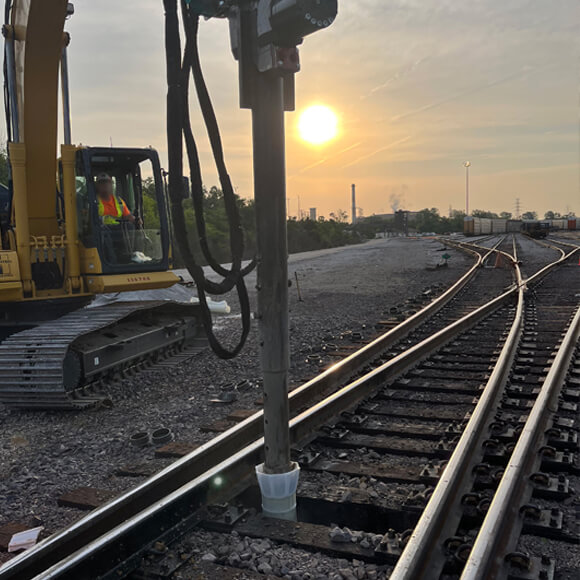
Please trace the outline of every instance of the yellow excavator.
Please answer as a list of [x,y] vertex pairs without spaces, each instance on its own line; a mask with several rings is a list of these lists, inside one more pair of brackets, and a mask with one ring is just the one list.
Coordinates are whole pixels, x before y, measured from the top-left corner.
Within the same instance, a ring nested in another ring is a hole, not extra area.
[[[104,398],[95,387],[101,382],[127,369],[191,345],[207,344],[198,305],[164,300],[126,301],[95,308],[86,307],[97,294],[169,288],[181,280],[170,270],[172,259],[170,222],[161,166],[156,150],[150,149],[75,146],[71,141],[71,130],[67,62],[68,35],[64,31],[65,21],[75,10],[67,0],[8,0],[5,11],[5,89],[10,183],[0,191],[0,402],[11,408],[77,408],[92,405]],[[64,142],[57,151],[60,70]],[[109,182],[109,197],[104,199],[99,182]]]
[[[284,110],[294,110],[294,76],[300,69],[298,48],[304,37],[331,25],[337,14],[337,0],[163,0],[166,38],[168,172],[163,174],[157,153],[151,149],[76,146],[72,145],[65,23],[75,10],[67,0],[6,0],[3,33],[5,39],[4,80],[8,140],[9,182],[0,192],[0,402],[11,408],[82,408],[106,399],[97,388],[116,375],[188,346],[195,348],[208,344],[220,358],[231,358],[241,351],[250,329],[250,308],[244,277],[258,263],[258,319],[265,390],[266,414],[287,403],[288,310],[284,127]],[[244,241],[236,196],[226,168],[218,125],[204,79],[197,46],[199,21],[201,17],[228,19],[233,54],[239,64],[241,108],[252,109],[256,221],[258,257],[243,267]],[[206,235],[201,168],[189,112],[189,86],[192,78],[217,169],[229,226],[231,266],[225,268],[214,258]],[[214,334],[206,293],[217,295],[236,290],[240,304],[242,331],[235,347],[223,346]],[[180,279],[171,271],[173,238],[197,289],[198,307],[188,299],[142,296],[95,307],[95,295],[173,289]],[[203,258],[221,281],[208,280],[190,244],[182,200],[192,196],[196,230]],[[62,90],[63,143],[57,152],[59,76]],[[189,180],[183,177],[184,150],[189,167]],[[186,33],[183,53],[180,29]]]

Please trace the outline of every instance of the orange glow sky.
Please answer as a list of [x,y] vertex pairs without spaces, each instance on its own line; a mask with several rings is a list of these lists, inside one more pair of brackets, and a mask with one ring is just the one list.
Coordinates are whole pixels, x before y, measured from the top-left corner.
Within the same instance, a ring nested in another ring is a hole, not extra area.
[[[445,215],[451,207],[464,209],[464,160],[471,160],[471,208],[513,212],[519,196],[522,210],[575,211],[580,215],[578,77],[580,6],[576,0],[545,2],[526,0],[463,2],[452,0],[339,0],[339,17],[331,28],[307,38],[301,49],[302,70],[297,77],[297,113],[314,103],[330,106],[340,118],[340,136],[332,143],[316,147],[300,141],[297,130],[298,114],[287,114],[287,164],[290,213],[296,215],[299,195],[302,209],[317,207],[320,215],[350,207],[350,183],[357,183],[359,204],[366,215],[390,212],[390,196],[399,196],[407,210],[436,207]],[[70,57],[74,141],[92,145],[155,146],[165,163],[165,78],[162,1],[158,0],[76,0],[76,13],[67,25],[72,37]],[[227,24],[223,21],[202,22],[201,47],[203,65],[221,127],[230,174],[241,196],[252,196],[251,128],[249,111],[239,110],[237,68],[230,51]],[[217,183],[216,176],[199,116],[194,115],[207,186]]]

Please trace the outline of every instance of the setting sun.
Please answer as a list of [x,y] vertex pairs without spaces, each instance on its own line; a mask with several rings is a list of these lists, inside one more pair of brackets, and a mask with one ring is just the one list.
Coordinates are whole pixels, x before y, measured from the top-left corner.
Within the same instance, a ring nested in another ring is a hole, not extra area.
[[308,107],[300,116],[298,126],[300,137],[307,142],[316,145],[320,145],[333,139],[337,136],[338,130],[338,120],[336,114],[328,107],[321,105]]

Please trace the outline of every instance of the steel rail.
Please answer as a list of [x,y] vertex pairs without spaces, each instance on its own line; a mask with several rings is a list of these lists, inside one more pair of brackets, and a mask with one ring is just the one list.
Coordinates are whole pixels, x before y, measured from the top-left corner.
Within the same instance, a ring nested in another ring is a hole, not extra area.
[[[487,250],[488,252],[483,261],[483,265],[491,253],[497,253],[502,255],[510,261],[515,267],[515,262],[514,258],[515,257],[504,251],[499,249],[499,246],[505,242],[507,236],[503,236],[497,244],[491,248],[487,248],[476,243],[470,242],[469,243],[461,242],[462,244],[470,246],[477,249],[478,251],[482,251]],[[495,237],[494,235],[490,237]],[[482,241],[481,239],[477,241]],[[514,249],[515,252],[515,246]]]
[[[142,519],[143,513],[151,514],[152,508],[161,521],[172,521],[160,527],[172,527],[177,525],[205,500],[211,489],[211,474],[218,473],[224,481],[239,481],[252,472],[254,465],[261,461],[262,440],[243,440],[227,455],[227,441],[232,447],[232,433],[238,433],[242,439],[249,435],[240,428],[263,415],[260,411],[240,425],[214,439],[134,489],[106,504],[70,527],[43,541],[38,546],[9,562],[0,571],[0,578],[23,580],[34,577],[58,577],[43,575],[43,571],[50,569],[59,577],[73,566],[70,578],[82,578],[75,566],[89,558],[92,566],[123,559],[115,550],[127,553],[137,537],[140,546],[157,539],[151,536],[151,528],[159,535],[159,526],[151,526],[149,518]],[[290,421],[291,439],[294,444],[305,439],[329,420],[361,401],[378,385],[409,369],[450,340],[511,300],[516,288],[512,288],[336,392]],[[107,556],[94,556],[93,549],[98,551],[107,548]],[[163,485],[169,488],[168,481],[174,485],[163,494]],[[70,556],[80,550],[84,556],[79,560],[80,555]],[[200,482],[198,487],[191,485],[192,480]],[[123,541],[116,534],[122,530]],[[113,535],[109,530],[118,530]],[[220,468],[214,467],[222,461]],[[245,451],[238,451],[246,445]]]
[[[212,467],[205,473],[176,491],[156,502],[72,554],[44,569],[32,565],[27,568],[17,566],[18,562],[13,560],[6,565],[5,578],[18,578],[18,580],[54,578],[76,580],[87,577],[118,578],[129,572],[142,555],[143,550],[152,542],[159,541],[160,530],[168,530],[193,517],[194,510],[202,505],[212,493],[216,479],[226,482],[239,482],[252,473],[255,465],[262,459],[263,439],[262,437],[216,467]],[[406,371],[483,318],[510,301],[515,292],[513,288],[402,353],[319,402],[290,421],[291,443],[296,444],[308,438],[331,419],[355,405],[368,396],[376,387]],[[224,501],[224,496],[219,497],[214,490],[214,500]],[[30,575],[31,570],[38,576]],[[151,524],[153,518],[157,524]]]
[[[498,246],[502,244],[506,237],[506,234],[495,234],[479,238],[475,240],[471,241],[459,241],[455,242],[466,246],[470,246],[478,249],[479,250],[488,250],[497,248]],[[501,239],[494,246],[490,247],[480,245],[480,243],[486,241],[491,240],[498,237]]]
[[[553,237],[548,238],[554,242],[557,243],[571,247],[580,247],[580,239],[565,238],[567,239],[565,240],[571,240],[569,241],[564,241],[560,238],[561,239],[557,239]],[[571,241],[574,242],[578,242],[576,243],[571,243]]]
[[[38,561],[48,562],[57,561],[128,518],[144,509],[153,502],[158,501],[235,453],[261,436],[263,432],[263,410],[258,410],[255,414],[226,431],[132,489],[93,511],[73,524],[40,542],[33,548],[0,567],[0,576],[11,568],[25,567]],[[485,248],[485,256],[471,249],[462,249],[476,257],[474,265],[451,287],[425,307],[401,323],[293,391],[289,394],[290,410],[294,414],[322,393],[337,387],[370,361],[385,351],[444,307],[474,276],[493,249]]]
[[520,267],[521,263],[518,257],[516,239],[515,235],[512,234],[513,257],[516,275],[516,282],[518,287],[522,287],[524,282]]
[[[148,544],[165,536],[170,538],[175,528],[182,531],[193,524],[195,509],[212,497],[218,497],[215,487],[217,474],[222,482],[238,482],[251,473],[254,465],[262,459],[263,440],[259,439],[217,465],[213,463],[205,471],[176,487],[164,496],[155,500],[150,495],[144,498],[150,500],[136,512],[136,503],[126,503],[135,499],[134,490],[95,511],[102,514],[116,504],[120,515],[124,506],[126,517],[109,527],[104,526],[106,518],[97,519],[98,526],[86,527],[95,522],[91,515],[84,519],[85,528],[75,535],[76,551],[70,551],[71,542],[60,544],[54,551],[54,536],[44,541],[44,550],[33,550],[5,565],[0,576],[7,579],[52,578],[115,577],[122,575],[124,570],[128,572],[142,554]],[[327,420],[364,398],[377,382],[383,382],[413,366],[429,353],[511,299],[516,289],[513,288],[408,350],[309,409],[291,421],[292,442],[300,441]],[[56,536],[66,536],[67,532],[79,530],[78,522]],[[146,483],[139,486],[142,494],[136,498],[143,504],[143,490],[148,487]],[[159,475],[172,473],[171,465]],[[212,441],[205,445],[206,451],[212,448]],[[106,574],[113,568],[112,576]],[[178,463],[187,462],[186,457]],[[116,568],[111,562],[117,562]]]
[[[199,505],[211,493],[211,473],[220,473],[223,467],[231,477],[228,481],[240,481],[239,472],[242,466],[247,474],[249,468],[260,461],[260,442],[255,441],[243,452],[238,450],[249,443],[243,439],[249,435],[240,428],[253,422],[251,417],[242,424],[217,437],[186,457],[176,462],[143,484],[99,508],[75,524],[43,541],[36,547],[7,563],[0,572],[1,578],[31,578],[37,574],[44,578],[43,571],[54,565],[56,571],[69,556],[79,549],[89,560],[92,552],[84,548],[92,542],[98,543],[123,522],[127,522],[131,531],[136,527],[129,522],[136,522],[137,515],[144,510],[162,510],[171,520],[171,524],[147,525],[146,530],[155,529],[156,539],[159,535],[159,530],[176,525],[179,521],[187,522],[195,505]],[[453,332],[459,332],[506,301],[515,291],[511,289],[437,334],[440,344],[452,338]],[[413,366],[412,357],[417,357],[417,346],[413,350],[396,357],[375,371],[374,378],[388,379],[382,374],[390,368],[391,372],[397,367],[401,373],[404,369],[402,360]],[[333,396],[335,411],[329,411],[328,399],[312,408],[325,410],[329,416],[341,410],[335,405],[344,406],[346,387]],[[140,528],[139,545],[145,545],[150,537]],[[293,421],[293,441],[304,425]],[[183,495],[175,491],[187,487],[190,494]],[[237,446],[232,439],[238,434],[241,440]],[[234,446],[234,451],[225,456],[228,446]],[[121,545],[135,549],[133,536],[133,546],[126,542]],[[199,486],[190,486],[193,479],[200,482]],[[261,417],[261,411],[254,416]],[[215,465],[221,461],[219,469]],[[208,484],[204,488],[202,480]],[[476,267],[482,262],[479,258]],[[72,574],[71,578],[80,578]],[[352,398],[352,390],[348,390]]]
[[459,515],[453,512],[453,507],[471,474],[469,468],[473,462],[471,457],[485,435],[485,427],[491,419],[500,398],[516,353],[523,322],[524,292],[528,285],[538,281],[557,265],[569,259],[580,247],[546,266],[523,283],[515,252],[513,259],[516,265],[518,302],[515,320],[497,362],[480,399],[426,506],[391,575],[389,580],[430,580],[433,576],[433,565],[444,561],[440,542],[443,531],[450,528],[454,522],[459,522]]
[[513,530],[521,531],[523,515],[518,513],[521,505],[520,500],[529,484],[528,477],[533,473],[532,469],[536,461],[539,444],[545,434],[548,422],[557,412],[557,401],[580,336],[580,306],[569,327],[522,431],[478,534],[460,580],[485,580],[489,578],[500,578],[500,571],[504,562],[504,556],[512,550],[517,540]]
[[449,537],[454,533],[445,531],[456,529],[462,514],[457,508],[457,500],[472,477],[472,470],[474,459],[485,435],[485,427],[490,421],[500,399],[516,353],[523,326],[524,302],[524,289],[514,246],[514,257],[510,257],[515,265],[518,297],[516,313],[509,334],[480,398],[426,506],[390,576],[390,580],[428,580],[439,575],[433,571],[442,569],[445,562],[445,556],[438,540],[443,536]]
[[[543,241],[533,238],[528,238],[531,240],[535,243],[553,250],[560,251],[561,255],[565,255],[566,252],[560,247],[556,246],[545,241]],[[576,246],[572,244],[563,243],[562,245],[565,245],[570,247],[575,248]],[[557,240],[556,243],[558,243]]]

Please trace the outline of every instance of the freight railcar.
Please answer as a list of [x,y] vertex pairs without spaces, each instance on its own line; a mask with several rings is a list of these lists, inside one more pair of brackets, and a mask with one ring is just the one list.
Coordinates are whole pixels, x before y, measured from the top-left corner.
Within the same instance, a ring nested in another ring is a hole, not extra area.
[[533,238],[545,238],[549,232],[550,225],[550,221],[542,221],[535,220],[531,221],[522,221],[522,233],[523,233]]
[[499,233],[505,233],[507,230],[507,220],[498,218],[465,217],[464,222],[464,233],[466,236],[481,235],[485,235]]
[[560,230],[567,230],[568,228],[568,221],[567,217],[562,219],[555,219],[549,220],[550,222],[550,229],[555,231]]
[[467,236],[473,236],[486,235],[492,233],[492,224],[491,219],[487,218],[471,217],[466,217],[464,220],[464,234]]
[[492,218],[491,221],[491,233],[505,233],[507,230],[507,220],[499,218]]

